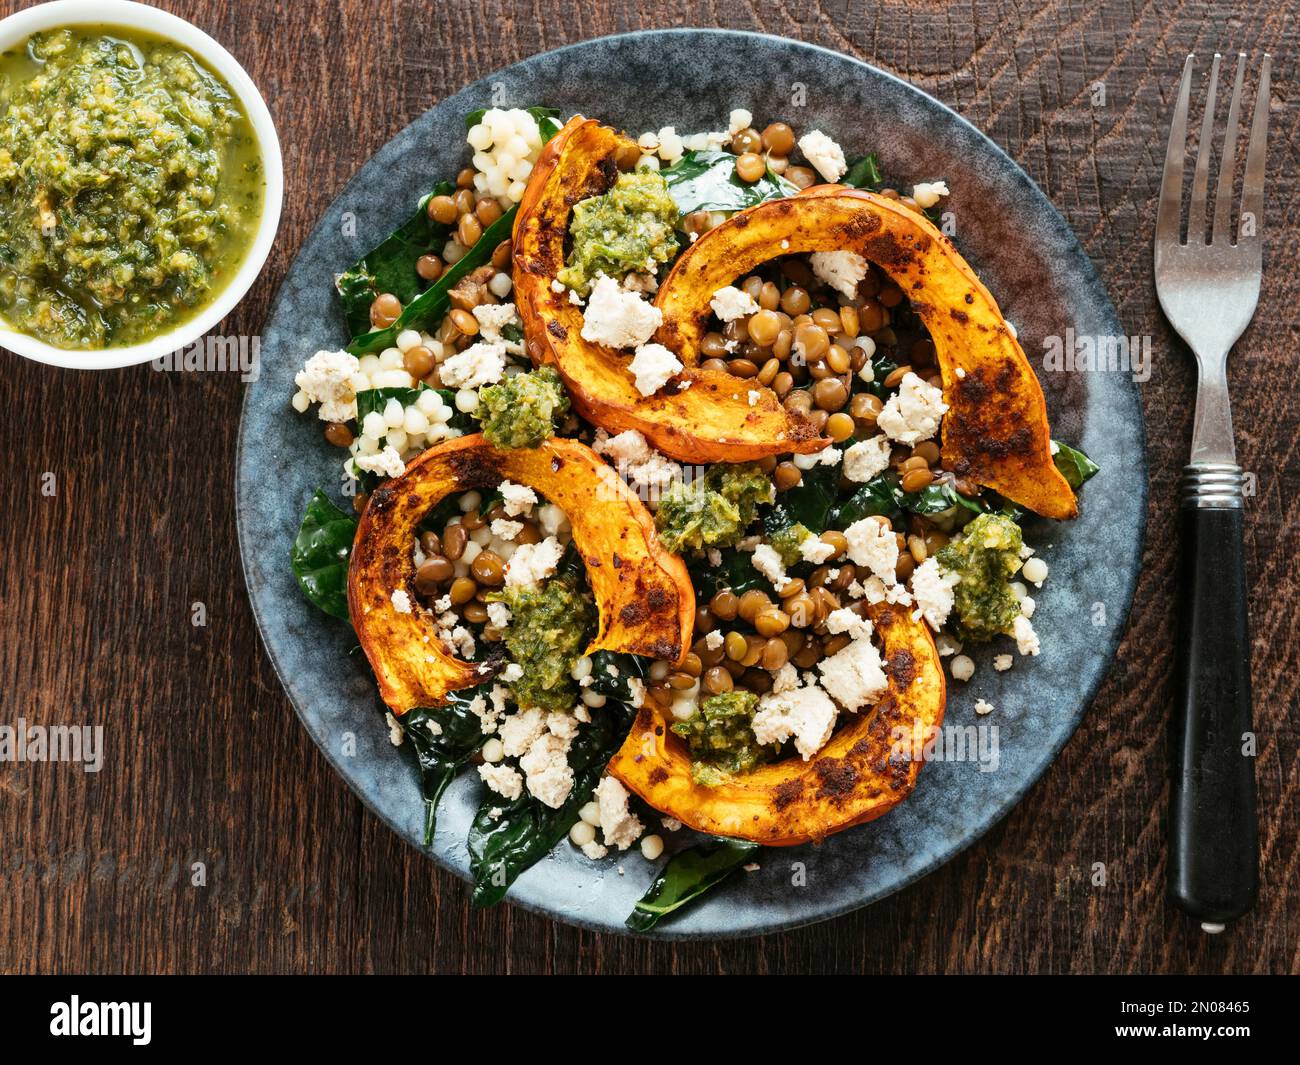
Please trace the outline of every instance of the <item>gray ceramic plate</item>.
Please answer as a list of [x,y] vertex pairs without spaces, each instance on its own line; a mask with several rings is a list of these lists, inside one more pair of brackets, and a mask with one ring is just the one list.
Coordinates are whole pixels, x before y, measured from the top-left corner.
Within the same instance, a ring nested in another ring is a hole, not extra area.
[[[1007,156],[959,116],[910,86],[851,58],[787,40],[730,32],[685,30],[644,33],[586,42],[531,58],[474,84],[430,110],[377,153],[327,211],[284,282],[262,343],[262,377],[250,387],[244,404],[237,461],[237,518],[247,583],[261,633],[290,698],[315,741],[363,801],[413,845],[420,846],[422,810],[414,763],[389,744],[377,697],[346,626],[316,612],[299,594],[286,560],[303,508],[317,485],[338,495],[340,453],[323,442],[318,422],[291,411],[292,376],[315,349],[339,347],[346,340],[330,279],[396,226],[433,182],[465,166],[464,114],[482,106],[547,104],[637,131],[673,125],[683,132],[719,128],[733,106],[749,108],[761,124],[779,117],[830,133],[851,154],[878,151],[887,173],[913,180],[947,178],[959,245],[1000,302],[1037,367],[1048,335],[1122,335],[1116,315],[1078,242],[1048,200]],[[997,711],[981,723],[998,725],[999,765],[989,773],[970,761],[927,765],[913,798],[879,821],[842,833],[820,846],[766,851],[758,871],[739,875],[656,932],[660,937],[749,935],[828,918],[884,897],[944,863],[1002,818],[1044,771],[1078,725],[1114,653],[1132,596],[1142,537],[1146,486],[1144,432],[1136,388],[1126,374],[1041,373],[1056,437],[1082,446],[1105,471],[1085,488],[1083,515],[1075,524],[1039,528],[1030,535],[1052,568],[1034,619],[1045,651],[998,674],[987,650],[970,685],[951,685],[948,722],[973,723],[976,697],[992,701]],[[633,850],[617,862],[591,863],[564,843],[512,887],[513,902],[575,924],[618,932],[654,869]],[[461,776],[445,797],[431,858],[466,876],[465,835],[480,793],[477,780]],[[791,887],[795,862],[805,867],[804,886]]]

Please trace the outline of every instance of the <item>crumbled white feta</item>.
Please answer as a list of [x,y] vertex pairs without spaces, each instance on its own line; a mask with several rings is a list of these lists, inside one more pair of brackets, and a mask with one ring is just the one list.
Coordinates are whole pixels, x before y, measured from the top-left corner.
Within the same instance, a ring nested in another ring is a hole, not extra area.
[[525,775],[527,788],[532,795],[547,806],[557,809],[564,804],[572,790],[574,779],[567,757],[573,734],[567,731],[568,726],[560,727],[566,721],[572,723],[572,719],[563,714],[550,714],[547,720],[547,729],[532,742],[527,751],[520,759],[519,766]]
[[394,447],[388,445],[375,454],[355,456],[352,461],[359,470],[376,473],[392,478],[401,476],[405,471],[405,465],[400,455]]
[[911,580],[911,593],[922,615],[931,628],[937,631],[946,623],[954,604],[953,588],[958,583],[959,575],[943,571],[934,557],[927,557],[913,572]]
[[965,682],[970,680],[975,671],[975,664],[972,658],[964,654],[956,654],[950,664],[950,673],[955,680]]
[[854,711],[873,703],[887,688],[887,680],[883,671],[879,652],[867,637],[854,640],[835,654],[824,659],[817,666],[822,678],[821,685],[845,710]]
[[445,387],[456,389],[474,389],[500,381],[504,373],[506,349],[502,343],[479,342],[448,358],[438,366],[440,378]]
[[895,532],[873,517],[866,517],[849,525],[844,531],[848,546],[847,555],[855,565],[868,567],[874,575],[887,585],[896,584],[896,571],[898,559],[898,546]]
[[[391,712],[386,712],[386,722],[389,728],[389,735],[390,743],[394,746],[400,746],[404,739],[404,728],[398,720]],[[436,722],[430,721],[430,725],[436,725]]]
[[546,729],[546,713],[538,708],[526,708],[506,717],[499,725],[499,737],[503,746],[503,754],[507,757],[520,757],[531,747],[534,742]]
[[757,302],[745,291],[734,286],[725,286],[715,292],[710,302],[710,306],[716,316],[723,322],[729,322],[743,318],[756,313],[760,308]]
[[538,501],[538,497],[532,488],[505,480],[500,483],[498,490],[501,494],[506,514],[511,517],[530,514]]
[[479,334],[483,342],[502,345],[510,355],[524,355],[524,348],[521,340],[511,340],[502,332],[509,326],[521,327],[515,303],[489,304],[476,305],[471,312],[479,324]]
[[787,662],[772,674],[773,682],[771,693],[778,695],[798,688],[800,683],[798,669],[791,663]]
[[995,708],[993,704],[980,697],[976,702],[974,708],[977,715],[983,716],[992,712]]
[[395,611],[399,613],[409,614],[413,613],[411,600],[407,591],[403,589],[394,589],[390,596],[390,600]]
[[476,695],[469,704],[469,709],[479,718],[481,731],[485,734],[491,734],[497,731],[498,725],[506,715],[508,690],[499,685],[494,685],[490,692],[490,702],[481,695]]
[[626,290],[613,278],[601,275],[596,279],[587,303],[581,335],[584,340],[617,349],[635,348],[646,343],[662,323],[662,313],[659,308],[644,299],[637,293]]
[[636,430],[627,430],[611,437],[604,429],[598,429],[592,446],[597,453],[613,460],[616,464],[621,463],[633,464],[646,461],[652,455],[652,450],[642,433]]
[[844,451],[843,472],[846,478],[857,483],[866,483],[887,469],[890,461],[892,446],[890,441],[885,435],[878,435],[852,445]]
[[822,131],[812,130],[799,139],[798,146],[801,152],[825,180],[832,183],[837,182],[846,173],[848,168],[844,153],[840,146]]
[[664,346],[656,343],[649,343],[638,346],[628,368],[634,376],[636,388],[644,396],[651,396],[683,369],[683,365],[674,353]]
[[626,850],[639,839],[644,831],[643,823],[629,810],[629,792],[616,778],[607,775],[600,780],[594,792],[599,809],[600,826],[606,846]]
[[658,281],[652,272],[637,273],[633,272],[624,277],[622,283],[623,288],[629,291],[649,294],[658,291]]
[[1002,672],[1012,669],[1014,659],[1011,654],[999,654],[994,657],[993,664],[995,671]]
[[810,255],[810,264],[815,276],[850,300],[856,295],[858,284],[867,276],[868,268],[867,261],[860,255],[851,251],[832,251],[828,252],[815,252]]
[[816,452],[809,454],[794,454],[793,459],[794,465],[802,471],[810,470],[819,465],[834,465],[840,462],[842,455],[841,450],[829,445]]
[[868,638],[873,630],[871,622],[849,607],[841,607],[830,612],[825,619],[826,629],[832,636],[847,632],[853,640]]
[[780,556],[774,548],[768,544],[760,543],[755,547],[752,560],[755,569],[769,580],[778,594],[790,583]]
[[479,765],[478,770],[481,779],[490,789],[509,801],[519,798],[522,793],[524,783],[523,778],[516,769],[503,763]]
[[778,693],[772,692],[761,697],[752,720],[752,729],[759,744],[783,743],[792,738],[803,760],[807,761],[822,748],[831,737],[838,714],[837,708],[825,691],[816,685]]
[[303,369],[295,375],[295,383],[308,402],[321,404],[317,417],[328,422],[342,422],[356,417],[357,410],[351,380],[360,368],[358,358],[344,351],[322,351],[317,352],[305,362]]
[[523,522],[502,518],[493,519],[490,527],[492,535],[506,541],[513,541],[524,528]]
[[628,430],[613,436],[602,429],[597,431],[592,447],[598,453],[612,460],[622,477],[640,486],[661,491],[681,476],[681,466],[650,447],[641,433],[636,430]]
[[578,729],[577,719],[572,714],[559,711],[552,711],[547,716],[547,728],[550,733],[566,740],[571,740],[576,737]]
[[472,658],[475,652],[476,646],[473,634],[464,626],[453,624],[456,619],[456,615],[443,615],[439,620],[438,636],[441,641],[450,653],[457,654],[466,659]]
[[714,629],[705,635],[704,640],[706,648],[710,650],[715,650],[723,645],[725,641],[723,633],[718,629]]
[[867,602],[873,605],[883,602],[911,606],[912,598],[905,586],[892,580],[888,584],[879,577],[869,574],[861,584],[861,595],[853,598],[865,598]]
[[490,602],[487,606],[488,621],[494,627],[499,629],[504,628],[508,625],[512,617],[512,613],[506,604],[502,602]]
[[817,536],[811,534],[802,540],[799,546],[800,554],[802,559],[815,565],[819,565],[827,561],[837,553],[834,545],[826,542]]
[[505,585],[510,586],[523,586],[534,585],[553,574],[563,554],[563,548],[554,536],[550,536],[536,544],[521,544],[512,555],[506,566],[505,573]]
[[753,115],[748,109],[738,108],[730,111],[728,125],[728,134],[734,135],[752,126],[753,122]]
[[1040,653],[1040,641],[1029,619],[1022,614],[1014,620],[1012,634],[1016,642],[1018,651],[1021,655],[1036,656]]
[[909,372],[903,378],[898,392],[886,402],[877,419],[877,426],[890,438],[904,444],[913,445],[933,437],[938,430],[942,416],[948,409],[940,389],[929,384],[914,373]]

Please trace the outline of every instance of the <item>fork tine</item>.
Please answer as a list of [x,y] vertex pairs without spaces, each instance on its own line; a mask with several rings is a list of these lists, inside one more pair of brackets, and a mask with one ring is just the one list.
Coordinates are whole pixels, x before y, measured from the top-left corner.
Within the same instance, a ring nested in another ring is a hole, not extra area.
[[[1269,109],[1271,57],[1265,53],[1260,75],[1249,146],[1245,166],[1239,224],[1238,244],[1242,243],[1243,239],[1258,239],[1262,226],[1263,200],[1268,113]],[[1247,232],[1247,217],[1252,221]]]
[[1239,53],[1234,87],[1231,98],[1220,166],[1215,208],[1210,237],[1212,245],[1216,240],[1233,243],[1228,227],[1236,160],[1235,153],[1246,56],[1244,52]]
[[1213,138],[1215,114],[1217,81],[1221,60],[1220,54],[1215,52],[1210,72],[1191,196],[1187,233],[1187,244],[1203,244],[1205,240],[1205,225],[1209,162],[1213,153]]
[[1180,210],[1186,138],[1186,123],[1195,55],[1189,54],[1186,59],[1180,88],[1171,123],[1170,133],[1159,198],[1155,234],[1157,244],[1164,242],[1175,244],[1180,243]]

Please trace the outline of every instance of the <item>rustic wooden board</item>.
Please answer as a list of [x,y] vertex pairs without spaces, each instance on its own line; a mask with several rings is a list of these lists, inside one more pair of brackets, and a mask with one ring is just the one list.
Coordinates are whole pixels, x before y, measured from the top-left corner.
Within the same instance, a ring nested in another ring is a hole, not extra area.
[[[0,675],[6,679],[3,720],[105,725],[104,770],[0,764],[0,971],[13,972],[1087,972],[1300,971],[1300,872],[1296,841],[1298,617],[1296,353],[1300,346],[1298,123],[1290,81],[1300,30],[1300,5],[1009,2],[759,5],[503,2],[172,0],[164,4],[224,41],[262,87],[285,142],[287,198],[280,238],[262,279],[219,333],[256,335],[290,260],[321,211],[365,158],[428,106],[471,80],[520,58],[573,40],[648,27],[716,24],[792,36],[854,54],[925,88],[975,122],[1024,166],[1068,218],[1100,271],[1129,332],[1154,336],[1154,373],[1143,389],[1153,481],[1144,571],[1119,659],[1084,724],[1048,774],[1004,823],[947,867],[871,909],[809,929],[747,941],[677,945],[592,935],[508,907],[471,913],[466,887],[401,843],[353,798],[299,726],[260,646],[244,592],[233,522],[233,450],[242,386],[235,373],[61,372],[0,353],[4,506],[0,508]],[[1150,274],[1150,243],[1169,104],[1184,53],[1220,49],[1275,54],[1265,275],[1259,311],[1231,363],[1240,462],[1258,478],[1248,524],[1264,881],[1258,910],[1227,935],[1209,940],[1164,902],[1165,725],[1171,708],[1175,481],[1189,437],[1194,378],[1189,358],[1158,314]],[[206,884],[192,884],[194,862],[206,867]]]

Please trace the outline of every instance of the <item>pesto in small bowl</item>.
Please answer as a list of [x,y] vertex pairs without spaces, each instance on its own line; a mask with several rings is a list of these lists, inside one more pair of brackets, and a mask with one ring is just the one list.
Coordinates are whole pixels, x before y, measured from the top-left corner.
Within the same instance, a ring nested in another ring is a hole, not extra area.
[[258,142],[241,102],[225,82],[184,49],[164,39],[118,27],[77,26],[38,33],[0,56],[0,314],[11,327],[64,350],[92,350],[137,344],[178,326],[210,304],[236,275],[258,232],[266,185]]

